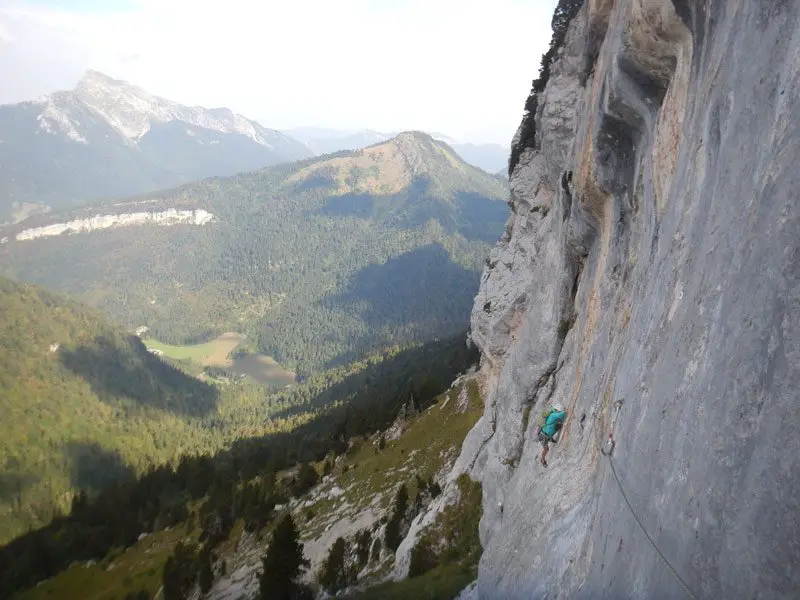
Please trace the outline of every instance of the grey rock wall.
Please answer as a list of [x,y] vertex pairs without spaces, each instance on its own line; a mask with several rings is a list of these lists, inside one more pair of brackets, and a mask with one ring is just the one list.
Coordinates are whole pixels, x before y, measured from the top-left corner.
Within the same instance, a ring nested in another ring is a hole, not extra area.
[[[506,232],[491,254],[473,310],[471,338],[483,351],[482,376],[487,400],[485,414],[465,443],[461,460],[483,484],[482,557],[476,592],[480,599],[579,598],[800,598],[800,166],[800,0],[589,0],[572,24],[538,108],[536,148],[525,152],[511,179],[511,215]],[[550,451],[548,469],[538,464],[539,447],[534,438],[535,413],[554,399],[564,402],[570,415],[560,442]],[[688,593],[648,542],[625,503],[600,447],[608,434],[616,400],[624,400],[616,425],[614,464],[631,503],[647,531],[689,587]]]

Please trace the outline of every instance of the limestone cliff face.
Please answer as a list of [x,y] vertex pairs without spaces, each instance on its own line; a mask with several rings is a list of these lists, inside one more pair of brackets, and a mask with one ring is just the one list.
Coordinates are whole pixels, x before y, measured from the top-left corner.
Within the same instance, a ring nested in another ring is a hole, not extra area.
[[[800,591],[800,204],[800,1],[786,0],[589,0],[572,20],[537,107],[535,145],[524,151],[511,177],[511,216],[506,232],[491,254],[472,315],[472,338],[483,351],[482,373],[487,400],[485,414],[465,443],[461,459],[484,484],[483,554],[476,593],[481,599],[578,598],[797,598]],[[538,464],[534,414],[554,400],[562,401],[570,413],[561,441],[551,450],[548,469]],[[691,591],[685,590],[647,540],[624,501],[601,448],[619,399],[624,401],[616,423],[614,465],[637,516]]]

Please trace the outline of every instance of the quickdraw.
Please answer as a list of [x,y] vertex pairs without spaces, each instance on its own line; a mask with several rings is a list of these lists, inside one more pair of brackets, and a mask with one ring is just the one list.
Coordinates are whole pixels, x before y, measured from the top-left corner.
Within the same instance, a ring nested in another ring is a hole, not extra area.
[[619,415],[619,412],[624,401],[624,399],[620,399],[615,402],[616,411],[612,420],[608,438],[605,444],[601,448],[602,453],[610,457],[613,453],[615,446],[615,441],[613,437],[615,424]]

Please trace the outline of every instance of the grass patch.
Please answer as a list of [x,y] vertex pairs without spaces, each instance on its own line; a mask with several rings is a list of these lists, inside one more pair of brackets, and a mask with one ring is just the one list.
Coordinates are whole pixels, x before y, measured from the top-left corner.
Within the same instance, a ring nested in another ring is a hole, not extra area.
[[[267,384],[281,388],[296,383],[296,373],[284,369],[272,357],[240,350],[234,354],[246,341],[245,336],[235,333],[226,333],[206,343],[194,345],[169,345],[152,338],[142,340],[148,349],[159,353],[175,362],[189,372],[193,372],[193,364],[202,367],[211,367],[247,376],[258,383]],[[210,376],[211,381],[217,381],[218,377]]]
[[173,345],[165,344],[153,338],[142,340],[149,350],[156,350],[168,357],[177,360],[189,360],[199,363],[204,366],[222,366],[226,364],[228,357],[245,339],[241,334],[224,334],[213,340],[202,344],[192,345]]
[[574,314],[570,316],[561,319],[558,326],[557,333],[559,339],[564,340],[571,329],[575,323],[575,319]]
[[527,404],[524,408],[522,418],[522,429],[523,433],[526,431],[529,423],[531,410],[532,410],[532,406]]
[[477,577],[477,572],[475,568],[456,565],[448,565],[433,569],[421,576],[404,580],[399,582],[389,582],[379,585],[359,594],[346,596],[355,600],[451,600]]
[[383,451],[366,441],[350,455],[336,474],[339,486],[350,491],[348,500],[364,506],[375,494],[383,493],[382,507],[386,508],[397,486],[401,483],[408,483],[411,497],[417,491],[413,482],[415,473],[426,481],[441,469],[450,453],[458,453],[465,437],[483,413],[483,402],[477,383],[471,380],[467,384],[467,405],[462,413],[458,407],[462,386],[454,388],[438,397],[436,404],[424,411],[408,424],[406,430],[398,440],[387,440]]
[[421,576],[426,572],[435,568],[450,565],[458,565],[468,568],[476,569],[482,552],[479,536],[479,524],[482,512],[482,487],[480,483],[472,481],[467,474],[462,474],[457,481],[460,495],[458,503],[447,507],[437,518],[435,522],[419,537],[411,553],[409,577]]
[[[391,513],[390,507],[401,484],[407,487],[409,504],[414,504],[420,487],[424,487],[430,494],[430,483],[448,461],[453,461],[460,451],[464,439],[483,413],[483,401],[478,384],[473,380],[453,388],[440,395],[435,404],[412,418],[407,424],[401,437],[396,440],[386,440],[382,450],[373,437],[355,441],[350,451],[331,473],[332,481],[322,489],[328,490],[337,485],[344,493],[337,498],[331,498],[324,493],[312,504],[295,510],[298,526],[301,530],[301,538],[305,543],[319,538],[331,523],[341,519],[352,519],[371,506],[375,516],[388,519]],[[380,580],[380,565],[375,564],[377,571],[373,571],[363,582]],[[369,548],[371,558],[375,538]],[[376,541],[384,546],[382,536]]]

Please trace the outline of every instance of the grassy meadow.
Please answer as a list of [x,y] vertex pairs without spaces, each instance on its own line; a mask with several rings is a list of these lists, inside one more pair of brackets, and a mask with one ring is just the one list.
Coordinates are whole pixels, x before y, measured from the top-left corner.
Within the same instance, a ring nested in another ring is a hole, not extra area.
[[158,352],[171,359],[178,361],[188,361],[203,367],[212,367],[247,376],[257,383],[271,385],[281,388],[296,382],[296,374],[283,368],[272,358],[263,354],[245,353],[234,355],[235,351],[246,341],[246,336],[229,331],[206,343],[193,345],[169,345],[152,338],[142,340],[149,350]]

